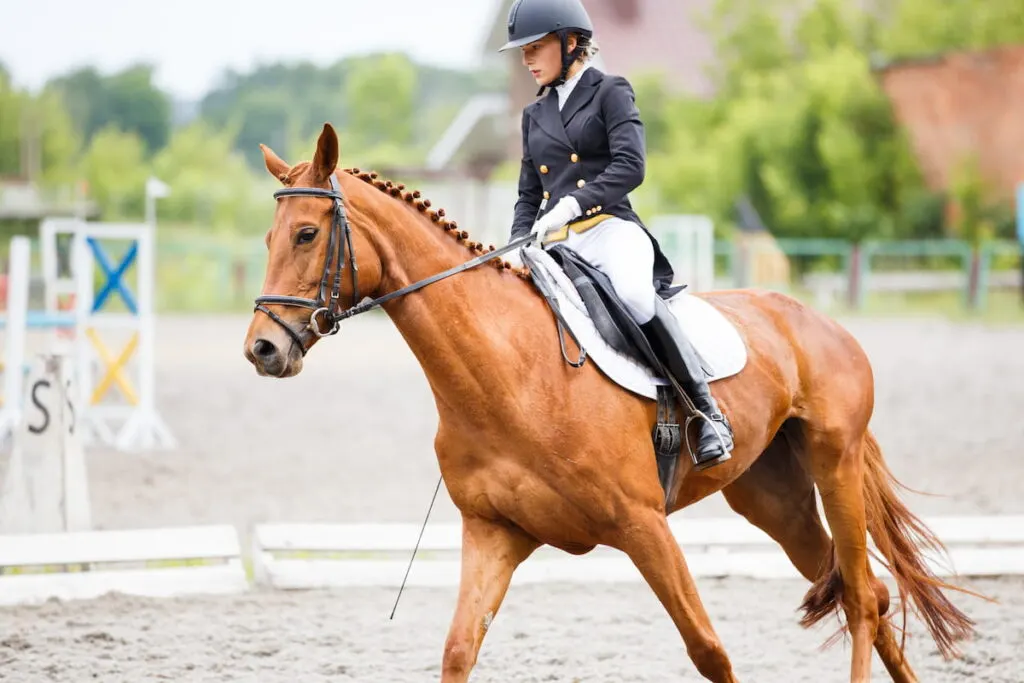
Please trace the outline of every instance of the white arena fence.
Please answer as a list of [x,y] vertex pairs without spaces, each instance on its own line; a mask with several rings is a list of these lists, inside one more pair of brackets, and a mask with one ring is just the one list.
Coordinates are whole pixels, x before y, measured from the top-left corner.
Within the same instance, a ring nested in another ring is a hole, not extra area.
[[[256,587],[284,590],[400,586],[420,530],[417,524],[261,524],[253,528],[250,539],[251,557],[242,557],[243,538],[232,526],[222,526],[0,535],[0,595],[5,603],[35,603],[52,598],[91,598],[110,592],[154,596],[239,593]],[[760,531],[739,518],[670,518],[670,522],[695,578],[746,577],[768,580],[801,578],[779,547]],[[992,577],[1024,574],[1024,516],[925,517],[950,550],[953,568],[932,560],[932,566],[941,577]],[[618,551],[600,548],[585,556],[573,556],[545,547],[520,566],[512,583],[615,583],[643,581],[628,559]],[[458,524],[428,525],[409,575],[407,586],[456,587],[459,579],[460,528]],[[124,562],[140,565],[124,569]],[[888,575],[876,564],[879,576]]]

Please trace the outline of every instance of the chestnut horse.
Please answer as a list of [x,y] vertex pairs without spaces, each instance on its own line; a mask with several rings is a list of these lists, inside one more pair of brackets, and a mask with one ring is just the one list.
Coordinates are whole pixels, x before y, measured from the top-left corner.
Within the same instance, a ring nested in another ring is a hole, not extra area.
[[[604,544],[627,554],[673,620],[698,671],[710,681],[738,681],[729,658],[706,613],[666,516],[720,490],[734,510],[775,539],[811,586],[802,605],[806,627],[842,607],[852,644],[851,681],[869,681],[873,646],[895,682],[917,680],[888,618],[889,591],[869,565],[868,532],[896,580],[905,624],[908,601],[924,621],[943,656],[958,656],[954,642],[971,635],[974,623],[948,600],[942,589],[964,590],[939,580],[926,565],[921,548],[945,549],[900,500],[876,439],[868,428],[874,397],[872,369],[864,351],[847,331],[821,314],[780,293],[739,290],[701,294],[738,326],[748,348],[748,363],[739,374],[712,383],[713,394],[734,427],[736,449],[728,462],[698,473],[682,455],[666,506],[651,439],[657,403],[618,387],[589,362],[576,369],[562,359],[553,312],[522,270],[512,269],[492,247],[486,250],[414,192],[357,169],[338,169],[338,138],[329,123],[322,131],[312,161],[291,166],[263,145],[266,168],[281,183],[273,226],[267,233],[268,265],[263,289],[245,339],[244,354],[261,376],[288,377],[300,373],[306,352],[321,337],[337,332],[339,320],[378,305],[386,311],[423,368],[440,414],[434,446],[442,475],[463,522],[460,588],[442,659],[442,683],[467,682],[488,626],[501,605],[516,567],[543,543],[577,555]],[[814,488],[819,491],[831,538],[818,515]],[[475,264],[450,276],[446,276],[473,257]]]

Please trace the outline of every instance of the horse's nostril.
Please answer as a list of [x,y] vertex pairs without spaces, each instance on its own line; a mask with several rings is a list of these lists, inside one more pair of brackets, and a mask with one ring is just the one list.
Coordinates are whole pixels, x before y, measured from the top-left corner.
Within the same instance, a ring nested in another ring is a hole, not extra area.
[[257,357],[266,358],[274,356],[277,352],[276,346],[271,342],[265,339],[257,339],[254,344],[253,348],[253,352]]

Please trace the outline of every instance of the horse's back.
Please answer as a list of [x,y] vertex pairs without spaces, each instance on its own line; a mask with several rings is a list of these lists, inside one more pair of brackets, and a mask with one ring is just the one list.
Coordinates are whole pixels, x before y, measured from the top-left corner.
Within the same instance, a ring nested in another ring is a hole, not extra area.
[[853,334],[836,320],[791,296],[780,292],[752,289],[714,290],[700,294],[736,325],[747,344],[754,365],[761,368],[774,368],[777,379],[784,379],[796,414],[821,413],[824,405],[830,406],[829,412],[871,410],[874,390],[872,369],[866,353]]

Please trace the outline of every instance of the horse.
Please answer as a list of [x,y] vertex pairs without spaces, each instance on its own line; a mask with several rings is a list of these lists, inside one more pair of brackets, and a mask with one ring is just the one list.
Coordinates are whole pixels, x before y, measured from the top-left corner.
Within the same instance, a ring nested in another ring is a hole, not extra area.
[[[341,321],[373,308],[383,308],[424,370],[439,416],[433,447],[447,490],[461,517],[461,564],[457,599],[441,657],[441,683],[465,683],[476,663],[485,634],[503,601],[516,568],[544,544],[580,556],[601,545],[624,552],[671,617],[698,672],[708,680],[725,683],[739,680],[707,614],[667,516],[719,491],[732,509],[775,540],[810,586],[802,604],[804,628],[843,610],[846,636],[852,640],[850,681],[869,681],[873,647],[895,682],[917,681],[889,613],[890,592],[869,565],[868,533],[899,591],[904,627],[910,602],[945,659],[961,656],[956,643],[973,635],[975,624],[943,591],[972,591],[938,579],[925,560],[923,550],[946,551],[943,543],[904,504],[869,423],[873,411],[874,381],[870,360],[853,336],[835,321],[785,294],[748,288],[698,293],[740,330],[750,358],[740,373],[713,383],[713,394],[733,426],[736,441],[731,460],[699,472],[681,455],[667,498],[660,482],[652,445],[656,402],[619,387],[591,363],[565,363],[556,338],[562,329],[524,267],[511,265],[494,246],[484,247],[417,192],[360,168],[340,168],[338,135],[328,122],[320,133],[312,159],[291,165],[261,144],[266,170],[280,182],[272,227],[266,232],[267,270],[244,341],[244,356],[261,376],[284,378],[301,373],[306,353],[320,338],[338,333]],[[831,537],[818,513],[817,489]]]

